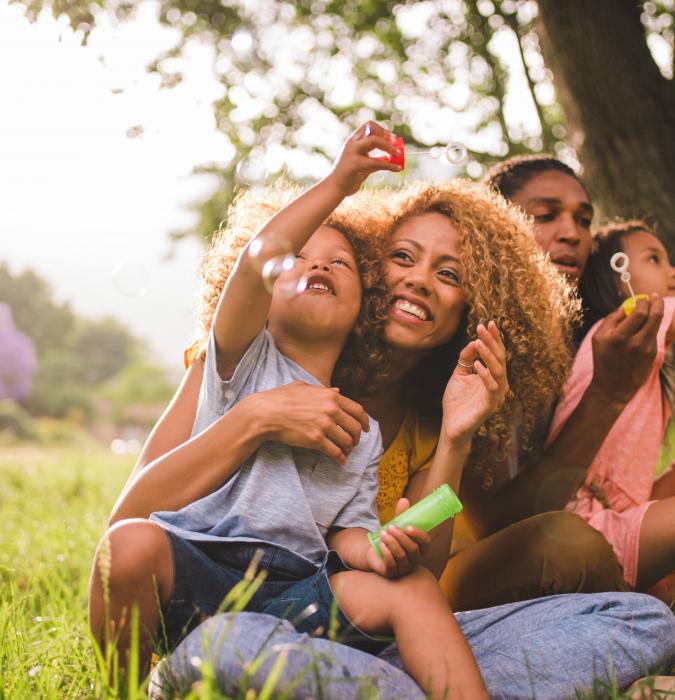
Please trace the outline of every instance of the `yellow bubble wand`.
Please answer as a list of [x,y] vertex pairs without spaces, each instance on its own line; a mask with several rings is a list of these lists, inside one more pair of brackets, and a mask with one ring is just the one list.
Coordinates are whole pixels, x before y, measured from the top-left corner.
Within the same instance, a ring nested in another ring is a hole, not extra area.
[[648,294],[636,294],[630,283],[631,276],[628,271],[629,263],[629,259],[626,253],[622,252],[616,252],[610,259],[610,266],[612,270],[619,274],[621,280],[628,288],[631,296],[624,301],[621,306],[627,316],[631,314],[635,309],[638,299],[642,298],[649,300]]

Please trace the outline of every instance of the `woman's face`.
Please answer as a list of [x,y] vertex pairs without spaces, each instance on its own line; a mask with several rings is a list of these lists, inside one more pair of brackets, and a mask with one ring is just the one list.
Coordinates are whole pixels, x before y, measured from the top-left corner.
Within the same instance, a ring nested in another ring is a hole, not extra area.
[[394,349],[412,351],[424,351],[443,345],[455,335],[461,323],[467,303],[462,287],[462,273],[457,232],[449,218],[437,212],[430,212],[406,219],[394,232],[391,238],[385,269],[391,303],[385,338]]
[[[638,231],[622,237],[620,246],[629,258],[629,270],[631,277],[630,283],[636,294],[649,294],[654,292],[663,297],[670,296],[675,296],[675,268],[671,266],[665,247],[654,235],[645,231]],[[627,298],[630,294],[627,285],[620,283],[621,294]]]
[[593,208],[584,189],[575,178],[559,171],[548,171],[535,176],[530,180],[512,197],[512,201],[517,204],[534,219],[535,238],[544,252],[549,255],[552,262],[572,283],[576,285],[587,262],[591,247],[591,234],[590,230],[593,213]]

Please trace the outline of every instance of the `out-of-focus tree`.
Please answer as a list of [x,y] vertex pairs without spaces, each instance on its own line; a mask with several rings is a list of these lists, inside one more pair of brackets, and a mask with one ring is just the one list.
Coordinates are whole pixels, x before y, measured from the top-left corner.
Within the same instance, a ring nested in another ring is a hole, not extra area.
[[[13,276],[7,266],[0,264],[0,398],[7,396],[24,401],[30,413],[60,418],[78,416],[86,421],[95,415],[95,405],[92,399],[99,388],[147,352],[141,342],[122,324],[111,318],[95,320],[78,317],[68,306],[55,303],[48,283],[29,269]],[[33,383],[30,398],[26,390],[32,377]],[[157,381],[150,373],[149,381],[154,387]],[[9,326],[12,316],[17,327]],[[36,374],[35,355],[38,360]]]
[[25,402],[31,394],[31,385],[37,369],[37,359],[34,345],[30,338],[16,328],[9,305],[0,302],[0,399],[11,399],[17,402]]
[[16,325],[32,339],[39,354],[52,348],[63,346],[64,340],[70,336],[75,323],[75,316],[67,304],[54,303],[52,290],[46,281],[30,270],[25,270],[19,274],[13,275],[6,264],[0,262],[0,302],[6,303],[10,307]]
[[[577,154],[588,175],[588,184],[607,214],[652,214],[674,244],[675,136],[666,126],[674,123],[672,65],[658,68],[651,56],[673,50],[673,0],[646,2],[635,0],[538,0],[366,0],[299,0],[291,3],[268,0],[160,0],[160,21],[180,31],[180,41],[152,64],[168,88],[181,81],[179,57],[188,42],[198,39],[214,47],[214,71],[224,87],[223,97],[215,104],[216,121],[237,153],[231,162],[207,164],[204,169],[217,175],[221,186],[212,199],[201,205],[198,232],[207,238],[223,217],[236,180],[235,163],[239,163],[239,181],[248,185],[268,173],[286,172],[295,179],[305,180],[328,168],[347,132],[366,119],[375,119],[395,130],[411,145],[421,146],[460,140],[471,150],[467,173],[476,178],[491,161],[516,153],[549,149],[574,164]],[[66,15],[85,40],[97,20],[97,5],[85,0],[14,0],[24,5],[30,18],[47,6],[57,15]],[[140,0],[104,3],[108,12],[122,19],[130,17]],[[514,99],[530,107],[531,120],[515,116]],[[512,87],[519,74],[526,90],[517,98]]]
[[138,422],[140,416],[147,415],[147,427],[151,428],[160,414],[171,398],[175,390],[174,385],[168,380],[166,371],[141,360],[136,360],[123,368],[111,379],[103,385],[99,393],[100,397],[108,402],[111,408],[111,419],[118,424],[122,424]]
[[85,384],[99,384],[114,376],[120,370],[129,364],[138,346],[138,341],[122,324],[112,318],[106,318],[99,320],[85,320],[77,324],[72,343],[72,351],[75,356],[82,358],[78,380]]

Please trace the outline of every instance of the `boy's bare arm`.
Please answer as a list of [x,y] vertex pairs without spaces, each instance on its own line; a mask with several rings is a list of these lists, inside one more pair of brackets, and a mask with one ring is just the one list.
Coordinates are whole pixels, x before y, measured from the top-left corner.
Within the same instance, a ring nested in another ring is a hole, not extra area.
[[[366,135],[365,127],[360,128],[347,141],[330,174],[272,217],[255,237],[262,243],[273,238],[283,239],[294,254],[298,253],[314,232],[341,202],[344,198],[357,191],[369,174],[378,170],[400,171],[400,167],[384,160],[369,157],[368,152],[378,149],[394,154],[396,150],[387,131],[373,123]],[[229,378],[249,345],[265,324],[271,298],[265,288],[260,272],[250,256],[250,242],[240,255],[221,295],[215,314],[214,329],[218,358],[218,368],[222,379]]]
[[367,531],[363,528],[335,528],[329,532],[327,539],[327,543],[330,549],[336,550],[344,562],[352,568],[364,571],[372,570],[368,563],[367,552],[371,546],[367,536]]
[[[327,540],[328,547],[338,552],[344,563],[354,569],[374,572],[386,578],[396,578],[412,571],[419,565],[421,557],[421,547],[428,543],[430,536],[416,528],[409,528],[405,531],[391,525],[395,535],[380,531],[380,547],[383,557],[378,557],[367,536],[367,530],[360,528],[335,529],[330,531]],[[415,541],[411,538],[414,531]],[[405,547],[401,546],[403,542],[407,543]]]

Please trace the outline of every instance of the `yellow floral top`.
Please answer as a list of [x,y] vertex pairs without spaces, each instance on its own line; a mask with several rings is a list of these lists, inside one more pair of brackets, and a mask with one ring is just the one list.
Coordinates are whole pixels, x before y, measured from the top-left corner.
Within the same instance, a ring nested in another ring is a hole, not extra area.
[[[394,517],[396,503],[403,496],[409,480],[416,472],[431,468],[439,434],[439,427],[436,421],[421,418],[415,411],[409,409],[393,441],[382,457],[378,474],[379,482],[379,490],[376,501],[381,522],[386,522]],[[455,517],[453,532],[453,551],[457,551],[476,539],[462,513]]]

